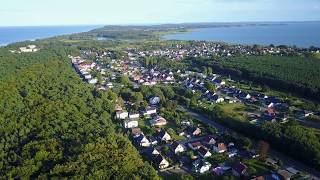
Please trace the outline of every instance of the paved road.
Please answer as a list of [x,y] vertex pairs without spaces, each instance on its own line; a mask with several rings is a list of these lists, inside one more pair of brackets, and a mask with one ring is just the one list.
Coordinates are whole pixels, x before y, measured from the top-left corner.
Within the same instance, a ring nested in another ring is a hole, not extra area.
[[[318,180],[320,180],[320,172],[301,163],[279,152],[272,149],[270,149],[269,154],[270,156],[281,160],[284,164],[284,165],[291,166],[297,169],[298,170],[306,172],[310,174],[311,174],[312,178]],[[236,132],[230,129],[223,126],[212,120],[211,120],[205,116],[198,113],[192,111],[183,107],[179,107],[183,110],[187,112],[194,118],[212,127],[216,128],[221,131],[236,133]]]
[[297,119],[295,119],[303,125],[313,128],[320,129],[320,123],[312,122],[305,120]]

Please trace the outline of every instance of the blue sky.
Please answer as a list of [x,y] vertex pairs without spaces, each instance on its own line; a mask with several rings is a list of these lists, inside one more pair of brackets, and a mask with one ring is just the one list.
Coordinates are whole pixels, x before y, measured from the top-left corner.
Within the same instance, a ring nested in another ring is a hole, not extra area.
[[293,21],[320,20],[320,0],[2,0],[0,8],[0,26],[24,26],[47,25],[68,25],[91,24],[152,24],[171,23],[194,22],[228,22],[251,21]]

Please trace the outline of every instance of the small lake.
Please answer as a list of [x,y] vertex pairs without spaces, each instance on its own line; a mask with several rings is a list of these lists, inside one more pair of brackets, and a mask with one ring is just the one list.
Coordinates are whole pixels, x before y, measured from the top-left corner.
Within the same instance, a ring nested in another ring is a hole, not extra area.
[[212,28],[206,28],[196,29],[190,32],[166,35],[163,38],[167,40],[197,40],[214,41],[218,41],[237,44],[243,44],[254,45],[252,44],[268,45],[272,44],[277,45],[295,45],[299,47],[308,47],[313,46],[320,47],[320,22],[299,22],[293,23],[285,23],[281,25],[267,25],[245,26],[216,27]]

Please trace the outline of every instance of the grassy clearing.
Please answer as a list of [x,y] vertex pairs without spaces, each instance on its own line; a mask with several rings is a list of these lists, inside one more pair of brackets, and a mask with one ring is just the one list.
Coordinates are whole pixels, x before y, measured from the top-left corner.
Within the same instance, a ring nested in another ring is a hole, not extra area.
[[253,174],[259,175],[263,175],[268,173],[271,168],[271,167],[265,164],[265,163],[255,159],[251,159],[249,160],[245,160],[244,162],[249,168],[250,166],[250,168],[255,170],[255,173]]
[[221,108],[224,114],[226,114],[226,115],[231,117],[235,119],[237,119],[241,121],[247,121],[247,118],[240,112],[244,112],[246,110],[246,106],[244,104],[240,103],[234,103],[232,104],[225,104],[219,105]]

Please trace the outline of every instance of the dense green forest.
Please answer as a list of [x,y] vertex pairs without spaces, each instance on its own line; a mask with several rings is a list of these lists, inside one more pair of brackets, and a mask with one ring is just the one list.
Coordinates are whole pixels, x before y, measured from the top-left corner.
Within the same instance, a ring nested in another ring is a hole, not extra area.
[[0,48],[0,110],[0,179],[7,179],[14,178],[18,179],[41,178],[67,178],[118,179],[158,179],[156,171],[147,163],[143,162],[136,150],[126,136],[116,133],[111,118],[111,110],[116,96],[110,92],[101,94],[93,91],[93,88],[83,82],[73,70],[67,56],[73,49],[54,44],[42,46],[41,52],[26,54],[15,54],[8,52],[9,48]]
[[198,60],[192,60],[193,66],[212,66],[215,72],[233,76],[235,78],[239,78],[239,77],[248,79],[260,84],[269,86],[281,90],[298,94],[303,97],[307,97],[311,99],[320,101],[320,60],[313,57],[293,56],[295,57],[271,56],[239,56],[241,57],[236,57],[224,59],[218,58],[220,59]]

